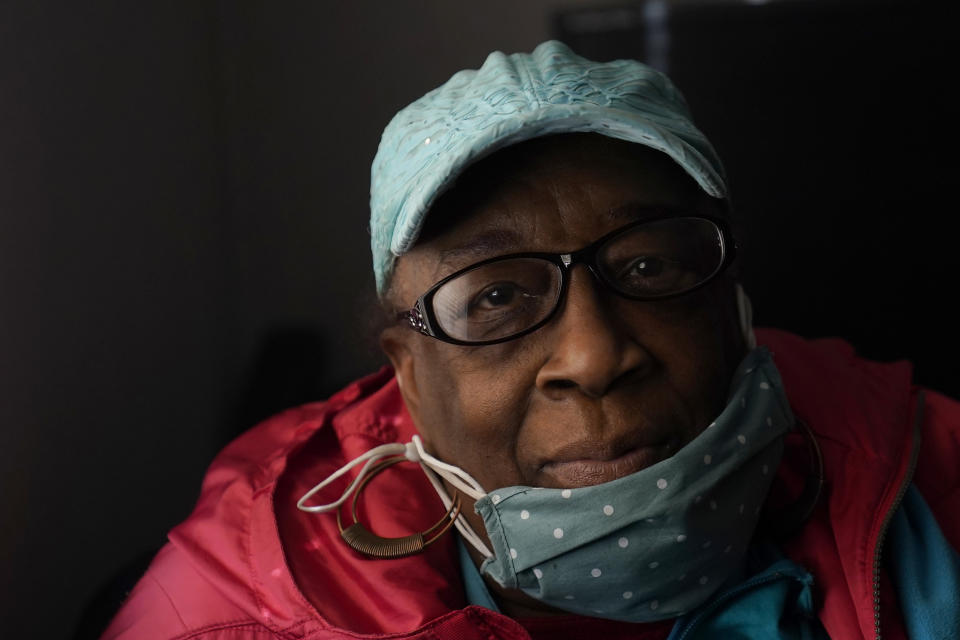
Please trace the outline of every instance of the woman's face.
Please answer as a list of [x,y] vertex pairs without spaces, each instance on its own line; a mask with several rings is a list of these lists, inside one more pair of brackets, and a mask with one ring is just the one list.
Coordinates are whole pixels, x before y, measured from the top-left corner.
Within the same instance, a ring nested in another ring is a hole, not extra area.
[[[487,491],[506,486],[579,487],[613,480],[670,456],[701,432],[722,410],[733,371],[745,352],[738,331],[731,282],[723,277],[690,294],[665,301],[641,302],[620,298],[595,279],[584,265],[573,266],[566,302],[547,325],[521,338],[490,346],[451,345],[399,326],[386,330],[381,341],[396,370],[403,397],[429,452],[473,475]],[[716,215],[719,207],[667,155],[636,145],[592,135],[569,135],[532,141],[487,158],[481,172],[468,174],[435,211],[443,229],[430,233],[398,261],[390,294],[398,306],[405,309],[438,280],[459,269],[489,257],[523,251],[571,252],[657,208]],[[463,510],[479,533],[485,529],[469,503]]]

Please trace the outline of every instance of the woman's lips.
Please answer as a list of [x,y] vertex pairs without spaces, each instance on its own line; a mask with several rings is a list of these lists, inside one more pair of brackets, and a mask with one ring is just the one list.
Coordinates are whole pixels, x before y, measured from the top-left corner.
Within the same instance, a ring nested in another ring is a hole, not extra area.
[[668,457],[668,447],[664,445],[634,447],[622,454],[607,458],[604,454],[572,457],[558,461],[549,461],[540,468],[547,481],[540,484],[562,488],[573,488],[593,485],[611,481],[648,467]]

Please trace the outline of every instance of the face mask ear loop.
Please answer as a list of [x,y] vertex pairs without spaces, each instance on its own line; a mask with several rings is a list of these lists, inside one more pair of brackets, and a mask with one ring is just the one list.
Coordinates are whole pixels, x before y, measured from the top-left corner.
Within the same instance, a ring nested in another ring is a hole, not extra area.
[[[493,557],[493,553],[486,546],[460,512],[454,521],[454,524],[463,537],[486,558]],[[421,460],[420,465],[447,509],[450,510],[452,505],[452,501],[438,477],[436,473]]]
[[[296,503],[299,510],[314,513],[323,513],[337,510],[363,481],[371,469],[384,457],[402,455],[408,460],[418,462],[448,511],[452,508],[453,502],[437,475],[441,476],[458,489],[475,500],[482,498],[486,494],[479,483],[469,474],[455,466],[442,462],[425,451],[419,436],[414,435],[411,443],[407,444],[395,443],[380,445],[356,458],[342,467],[304,494]],[[357,476],[344,492],[339,499],[334,502],[322,505],[309,506],[304,504],[313,496],[354,467],[365,462]],[[461,514],[454,519],[454,524],[466,540],[486,558],[494,557],[492,553]]]
[[[478,500],[486,495],[481,485],[468,473],[457,467],[441,461],[427,452],[422,445],[422,441],[418,435],[414,435],[411,443],[415,449],[417,458],[446,480],[475,500]],[[408,453],[408,459],[415,459]]]
[[[342,467],[304,494],[297,502],[297,508],[305,512],[318,513],[324,513],[338,509],[349,497],[366,476],[371,468],[383,457],[394,455],[404,455],[406,451],[406,446],[397,442],[376,447],[356,458]],[[352,483],[348,487],[337,501],[328,504],[312,506],[305,505],[307,500],[357,465],[365,461],[366,463]]]
[[738,281],[735,286],[736,301],[741,331],[748,349],[751,350],[755,349],[757,345],[755,336],[753,331],[752,316],[752,305],[749,298]]
[[[447,509],[451,508],[452,502],[439,478],[438,474],[475,500],[482,498],[485,494],[478,482],[463,470],[443,462],[426,452],[419,437],[416,434],[408,448],[407,459],[418,459],[422,469]],[[465,540],[469,543],[486,558],[492,558],[493,554],[470,525],[461,513],[456,517],[454,524]],[[468,487],[464,482],[470,483]]]

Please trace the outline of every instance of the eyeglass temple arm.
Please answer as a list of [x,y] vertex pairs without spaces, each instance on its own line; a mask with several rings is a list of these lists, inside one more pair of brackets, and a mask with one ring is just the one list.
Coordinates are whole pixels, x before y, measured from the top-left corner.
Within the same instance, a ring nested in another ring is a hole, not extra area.
[[397,318],[402,321],[406,321],[410,328],[423,334],[429,336],[433,336],[421,310],[422,299],[416,301],[414,308],[398,313]]

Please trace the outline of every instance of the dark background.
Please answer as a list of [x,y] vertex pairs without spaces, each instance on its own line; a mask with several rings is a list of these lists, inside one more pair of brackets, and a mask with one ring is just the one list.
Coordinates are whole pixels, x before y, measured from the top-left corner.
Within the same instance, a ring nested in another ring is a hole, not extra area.
[[368,171],[383,127],[395,111],[462,68],[477,68],[490,50],[529,51],[542,40],[559,35],[585,55],[601,58],[633,56],[667,69],[685,93],[697,119],[727,163],[741,232],[744,278],[761,322],[812,336],[844,335],[870,358],[914,360],[918,381],[958,396],[953,275],[958,270],[955,107],[948,98],[955,80],[954,22],[943,2],[656,2],[619,4],[549,0],[461,2],[269,2],[0,0],[0,628],[4,637],[89,638],[172,526],[189,514],[206,465],[226,440],[281,407],[323,397],[382,362],[366,331],[372,295],[367,228]]

